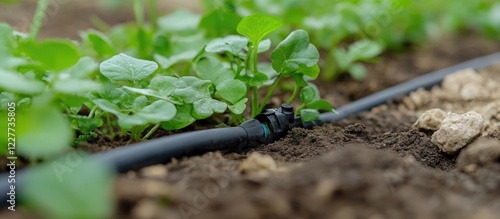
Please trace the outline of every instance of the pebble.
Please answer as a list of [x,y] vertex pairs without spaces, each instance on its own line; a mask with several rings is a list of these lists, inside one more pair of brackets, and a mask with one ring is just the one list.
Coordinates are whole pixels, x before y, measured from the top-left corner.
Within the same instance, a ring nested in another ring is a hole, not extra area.
[[434,108],[436,109],[431,109],[423,112],[412,127],[418,130],[427,130],[434,131],[438,130],[441,126],[441,124],[444,119],[446,115],[446,112],[438,108]]
[[267,155],[263,155],[257,152],[252,152],[248,157],[248,158],[243,161],[240,165],[240,171],[245,174],[260,174],[264,172],[277,170],[277,166],[275,161],[271,156]]
[[450,154],[455,154],[464,147],[477,137],[481,132],[483,125],[484,121],[481,115],[473,111],[471,111],[464,114],[459,114],[448,112],[448,113],[441,124],[441,127],[435,132],[433,134],[431,138],[431,142],[438,146],[442,152]]

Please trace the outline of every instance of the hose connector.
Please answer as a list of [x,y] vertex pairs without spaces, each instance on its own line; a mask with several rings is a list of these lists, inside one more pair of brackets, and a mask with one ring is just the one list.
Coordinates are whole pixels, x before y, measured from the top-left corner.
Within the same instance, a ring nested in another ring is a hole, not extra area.
[[256,116],[255,119],[262,123],[263,127],[265,131],[265,138],[263,143],[270,143],[275,141],[283,137],[287,134],[290,129],[297,127],[304,127],[300,118],[301,117],[295,116],[293,105],[289,104],[283,104],[280,108],[272,109],[267,109],[262,113]]

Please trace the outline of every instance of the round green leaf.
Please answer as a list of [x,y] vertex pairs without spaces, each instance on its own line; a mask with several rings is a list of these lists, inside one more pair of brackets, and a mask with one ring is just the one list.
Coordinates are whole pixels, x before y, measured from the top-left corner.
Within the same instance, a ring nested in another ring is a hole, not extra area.
[[311,109],[322,110],[328,111],[332,111],[333,109],[332,105],[327,101],[325,100],[317,100],[308,104],[307,107]]
[[311,67],[317,64],[319,59],[319,53],[315,46],[309,43],[309,36],[307,32],[303,30],[296,30],[289,35],[286,39],[279,44],[271,54],[272,65],[275,70],[279,73],[294,73],[299,69],[300,65],[304,65],[308,67]]
[[111,42],[108,38],[107,36],[102,33],[95,31],[91,31],[87,33],[87,37],[93,48],[99,57],[109,57],[117,53]]
[[216,94],[233,104],[237,103],[240,100],[244,97],[245,97],[247,93],[247,89],[246,85],[242,81],[234,79],[230,79],[232,80],[227,80],[216,86]]
[[300,112],[300,116],[303,122],[310,122],[315,120],[319,118],[320,114],[318,111],[319,110],[311,109],[302,109]]
[[52,70],[60,71],[68,68],[76,64],[80,57],[77,46],[73,42],[69,40],[48,40],[40,42],[29,42],[24,45],[24,51],[34,60],[40,62],[43,66],[45,68]]
[[161,123],[163,128],[166,130],[176,130],[181,129],[191,124],[197,120],[191,115],[191,112],[193,108],[191,104],[183,104],[185,105],[180,105],[176,106],[177,108],[177,113],[173,119],[169,121]]
[[20,113],[17,117],[17,122],[18,152],[24,156],[34,159],[48,157],[54,155],[63,151],[71,144],[74,134],[67,119],[61,114],[57,108],[53,107],[47,107],[43,108],[33,108],[28,111]]
[[240,101],[233,105],[228,106],[228,109],[232,112],[236,114],[241,114],[245,111],[246,107],[246,104],[248,100],[248,98],[244,98],[240,100]]
[[[62,158],[49,162],[29,171],[26,175],[26,186],[22,194],[23,198],[28,206],[33,208],[38,212],[42,212],[49,218],[59,219],[74,218],[108,218],[112,216],[114,203],[113,192],[114,174],[110,166],[100,162],[84,160],[84,156],[82,152],[72,152]],[[47,197],[50,197],[50,201],[47,201]]]
[[174,118],[177,112],[175,105],[167,101],[162,100],[158,100],[145,107],[135,114],[135,115],[145,119],[147,122],[152,123],[157,123],[161,122],[168,121]]
[[254,46],[258,45],[262,39],[272,32],[277,30],[283,26],[283,22],[279,19],[275,17],[267,15],[260,14],[256,15],[251,15],[243,18],[238,25],[237,28],[238,33],[248,37],[251,41]]
[[360,40],[350,45],[348,50],[348,54],[351,60],[356,61],[365,61],[373,58],[380,54],[383,50],[383,46],[378,43],[374,41],[368,40]]
[[225,68],[222,63],[218,59],[214,57],[209,56],[207,57],[202,58],[196,63],[195,68],[195,70],[198,75],[201,79],[209,80],[211,81],[216,85],[220,84],[225,81],[231,79],[235,78],[235,73],[229,69]]
[[244,37],[232,35],[222,38],[215,39],[208,43],[205,49],[206,52],[219,53],[229,52],[230,53],[234,55],[239,55],[242,50],[246,47],[248,43],[248,39]]
[[307,87],[302,88],[300,92],[300,98],[302,102],[302,103],[306,104],[310,103],[315,100],[314,99],[316,95],[316,91],[313,87],[309,86],[305,86]]
[[28,78],[24,76],[24,75],[20,73],[12,72],[0,69],[0,88],[11,92],[25,94],[35,94],[39,93],[43,91],[45,87],[45,83],[37,80]]
[[192,103],[199,100],[204,99],[210,99],[212,94],[211,89],[212,83],[207,80],[202,80],[198,78],[191,76],[187,76],[181,78],[176,84],[176,89],[173,95],[181,99],[185,103]]
[[202,99],[197,101],[193,103],[193,110],[194,108],[193,116],[198,119],[202,119],[210,117],[214,112],[221,113],[223,113],[227,108],[227,104],[224,103],[213,99],[207,99]]
[[63,80],[58,80],[53,84],[53,88],[56,92],[64,94],[76,94],[85,95],[87,92],[99,90],[102,86],[97,82],[91,80],[75,79],[67,79]]
[[121,53],[101,63],[100,68],[101,73],[108,78],[112,80],[119,81],[129,80],[133,81],[137,81],[146,78],[158,69],[158,64],[155,62],[147,60],[136,59],[125,54]]

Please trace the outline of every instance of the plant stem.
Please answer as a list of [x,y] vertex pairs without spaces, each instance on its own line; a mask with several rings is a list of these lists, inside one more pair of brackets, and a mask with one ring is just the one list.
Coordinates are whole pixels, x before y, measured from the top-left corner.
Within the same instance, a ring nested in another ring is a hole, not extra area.
[[138,27],[142,27],[144,24],[144,8],[142,0],[135,0],[134,3],[134,13]]
[[294,86],[294,88],[293,92],[291,96],[287,101],[286,103],[289,104],[291,104],[293,100],[294,100],[298,93],[299,88],[296,83]]
[[32,25],[31,25],[29,37],[32,39],[37,39],[39,33],[45,16],[45,12],[47,8],[49,1],[50,0],[39,0],[35,14],[33,18]]
[[270,89],[264,99],[264,100],[260,106],[258,110],[254,116],[262,112],[265,107],[267,102],[270,98],[274,92],[282,76],[282,74],[279,74],[278,78],[276,78],[276,79],[272,85]]
[[254,75],[258,73],[258,45],[259,44],[253,46],[253,48],[252,57],[253,55],[253,71]]
[[158,29],[157,28],[158,13],[157,8],[157,1],[155,0],[149,0],[149,15],[150,23],[154,30]]
[[[253,86],[253,90],[252,107],[252,118],[253,118],[263,110],[261,110],[257,109],[259,108],[258,93],[258,88],[257,86]],[[252,52],[251,51],[252,65],[252,72],[254,76],[259,73],[258,68],[258,43],[255,45],[253,45]],[[266,100],[262,103],[264,106],[268,99],[264,99]]]
[[258,91],[257,86],[253,86],[255,87],[252,87],[253,91],[252,104],[252,109],[251,118],[253,118],[258,114],[261,112],[258,112],[258,105],[259,107],[258,98]]
[[91,110],[88,116],[88,118],[92,118],[94,114],[97,109],[97,106],[94,106]]
[[106,113],[106,120],[108,127],[111,140],[112,139],[116,138],[115,137],[114,129],[113,128],[110,117],[109,113]]
[[150,137],[151,137],[152,134],[155,134],[153,133],[157,131],[156,130],[160,127],[161,123],[157,123],[142,139],[142,140],[146,140]]

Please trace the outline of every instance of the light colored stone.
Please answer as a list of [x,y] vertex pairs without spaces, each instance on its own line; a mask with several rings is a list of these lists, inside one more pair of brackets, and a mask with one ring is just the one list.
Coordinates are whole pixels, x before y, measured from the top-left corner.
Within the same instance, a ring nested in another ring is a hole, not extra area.
[[441,124],[446,115],[446,112],[438,108],[434,108],[436,109],[432,109],[428,110],[421,114],[413,126],[413,128],[417,129],[418,130],[429,130],[434,131],[438,130],[441,126]]
[[472,100],[488,99],[490,96],[490,91],[484,88],[490,87],[490,82],[472,69],[465,69],[454,74],[447,76],[444,80],[442,84],[443,90],[447,91],[449,96],[454,98],[452,99],[459,99],[467,101]]
[[243,161],[240,165],[240,169],[242,173],[247,174],[257,174],[268,171],[274,171],[278,168],[274,159],[268,155],[263,155],[257,152],[252,152],[248,157],[248,158]]
[[141,176],[149,178],[165,178],[167,175],[167,168],[164,166],[166,165],[155,165],[147,167],[146,167],[140,170],[140,172],[139,172]]
[[478,139],[469,145],[468,147],[461,151],[459,156],[457,160],[457,164],[458,168],[459,168],[465,172],[473,172],[479,167],[488,163],[495,162],[500,159],[500,141],[495,139],[482,138],[478,138]]
[[436,131],[432,136],[431,141],[441,149],[444,153],[454,154],[464,147],[478,136],[481,132],[483,125],[484,121],[481,115],[475,112],[471,111],[464,114],[457,114],[449,112],[444,119],[439,130]]
[[431,97],[429,94],[429,92],[424,89],[421,88],[416,91],[412,92],[406,97],[403,99],[403,103],[408,109],[412,110],[416,110],[426,105],[431,102]]

